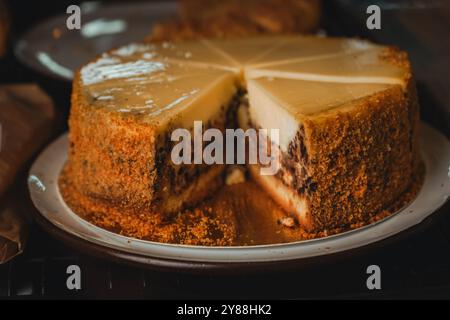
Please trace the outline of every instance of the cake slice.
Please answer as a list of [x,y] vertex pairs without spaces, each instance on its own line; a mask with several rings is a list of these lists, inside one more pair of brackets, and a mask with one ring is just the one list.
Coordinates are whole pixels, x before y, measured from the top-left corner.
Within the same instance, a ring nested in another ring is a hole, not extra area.
[[314,232],[342,228],[368,221],[377,213],[393,204],[411,185],[413,176],[417,173],[420,160],[417,143],[418,105],[408,59],[404,53],[392,48],[367,45],[353,51],[307,59],[300,58],[285,62],[268,64],[262,67],[250,66],[245,71],[248,90],[249,102],[247,117],[246,123],[255,128],[280,128],[280,134],[279,147],[281,170],[274,176],[261,176],[257,165],[250,168],[253,177],[289,212],[293,214],[304,228]]
[[129,56],[120,57],[115,54],[105,54],[96,61],[84,67],[74,80],[71,114],[69,123],[70,131],[70,154],[66,171],[70,176],[72,182],[81,193],[88,197],[117,206],[130,207],[137,209],[147,208],[157,212],[175,212],[185,206],[194,204],[221,185],[221,176],[224,166],[212,165],[175,165],[169,156],[172,148],[171,133],[174,128],[185,128],[192,131],[193,120],[202,121],[207,126],[224,130],[227,110],[236,92],[235,80],[232,73],[220,69],[202,68],[165,61],[138,59],[130,60]]
[[240,111],[240,126],[281,130],[279,144],[271,147],[279,149],[280,170],[273,176],[260,174],[260,165],[250,165],[250,173],[272,197],[297,219],[301,226],[310,231],[320,231],[340,228],[368,220],[376,213],[393,203],[410,186],[411,180],[403,177],[413,175],[417,164],[418,154],[414,142],[417,123],[415,106],[417,102],[406,95],[402,86],[397,84],[320,82],[265,77],[247,80],[249,106]]

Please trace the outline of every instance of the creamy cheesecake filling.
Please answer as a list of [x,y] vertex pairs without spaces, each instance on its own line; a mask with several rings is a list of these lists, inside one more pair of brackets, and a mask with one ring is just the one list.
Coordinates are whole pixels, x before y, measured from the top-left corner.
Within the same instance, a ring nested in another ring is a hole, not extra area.
[[[262,166],[259,164],[251,164],[247,165],[252,178],[259,183],[266,192],[273,198],[294,218],[296,222],[306,228],[312,227],[311,213],[308,203],[316,190],[317,185],[308,174],[308,154],[305,145],[303,127],[300,125],[294,137],[289,143],[286,152],[280,149],[278,153],[280,164],[279,169],[275,175],[261,175],[260,170]],[[254,124],[250,116],[250,107],[247,99],[242,99],[238,112],[239,126],[245,129],[252,128],[257,129],[260,127]],[[280,148],[268,138],[263,141],[259,140],[259,143],[271,144],[271,152],[275,148]]]
[[[256,135],[256,143],[251,144],[248,139],[246,142],[246,149],[257,145],[259,149],[269,153],[267,156],[274,155],[273,148],[278,148],[277,154],[280,158],[275,160],[280,162],[279,170],[274,172],[274,176],[284,184],[289,187],[295,188],[302,185],[301,179],[305,176],[305,170],[300,168],[306,164],[307,159],[307,155],[304,143],[302,127],[296,123],[297,133],[293,134],[294,138],[289,141],[286,150],[282,150],[276,142],[271,140],[271,135],[269,134],[262,140],[260,135]],[[254,129],[258,131],[261,129],[267,129],[267,127],[263,127],[251,117],[251,110],[258,107],[254,101],[249,101],[249,93],[243,90],[239,99],[239,104],[235,116],[237,120],[236,127],[242,128],[243,130]],[[260,168],[269,166],[267,165],[260,165],[261,161],[258,154],[258,164],[250,163],[248,158],[247,165]],[[257,173],[261,176],[261,170]],[[298,170],[291,170],[294,168],[298,168]]]
[[[298,195],[307,193],[310,194],[315,191],[316,184],[308,173],[308,164],[309,162],[308,153],[305,140],[305,132],[302,125],[298,123],[296,132],[285,150],[282,149],[272,141],[268,135],[265,140],[258,139],[258,144],[261,149],[272,151],[274,147],[279,149],[277,153],[279,156],[280,167],[274,176],[282,182],[287,187],[293,189]],[[257,130],[263,128],[257,124],[251,116],[251,112],[252,108],[247,99],[241,99],[240,107],[238,111],[239,125],[240,127],[245,129],[252,128]],[[268,144],[270,144],[270,148],[266,148]]]
[[286,152],[290,143],[294,138],[298,130],[299,125],[298,121],[291,116],[285,109],[267,94],[256,81],[250,81],[247,82],[249,105],[248,111],[249,113],[249,118],[253,124],[261,128],[272,130],[273,129],[279,130],[279,146],[282,151]]

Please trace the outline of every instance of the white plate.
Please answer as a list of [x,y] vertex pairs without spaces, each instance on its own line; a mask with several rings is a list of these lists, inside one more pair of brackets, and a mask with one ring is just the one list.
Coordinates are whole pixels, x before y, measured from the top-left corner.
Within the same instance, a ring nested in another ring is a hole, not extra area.
[[67,158],[68,143],[67,135],[63,135],[50,145],[38,158],[31,169],[28,181],[32,201],[45,219],[58,228],[76,237],[105,248],[146,257],[183,261],[210,263],[225,263],[266,262],[299,259],[334,253],[359,247],[381,240],[396,234],[419,223],[445,203],[450,194],[449,166],[450,162],[450,142],[440,133],[428,125],[422,124],[421,137],[421,143],[426,169],[426,175],[424,184],[417,198],[411,203],[400,211],[381,221],[361,228],[325,238],[282,244],[264,245],[240,247],[213,247],[165,244],[140,240],[119,235],[105,230],[93,225],[77,216],[65,203],[60,194],[57,183],[59,173]]
[[81,30],[69,30],[66,26],[66,21],[69,15],[63,14],[44,21],[25,34],[16,44],[15,52],[20,61],[40,73],[64,80],[72,80],[73,72],[102,53],[110,49],[135,41],[140,41],[151,32],[152,25],[156,22],[164,20],[176,13],[176,2],[172,1],[142,3],[135,3],[126,1],[127,3],[107,5],[103,6],[96,2],[90,2],[88,6],[81,6],[82,11],[81,18]]

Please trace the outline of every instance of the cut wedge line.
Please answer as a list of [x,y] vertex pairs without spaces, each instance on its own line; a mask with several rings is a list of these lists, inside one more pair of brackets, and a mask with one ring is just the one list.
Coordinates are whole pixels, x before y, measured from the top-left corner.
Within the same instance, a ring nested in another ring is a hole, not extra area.
[[[282,39],[277,42],[270,48],[264,51],[247,61],[246,64],[252,64],[252,62],[265,56],[269,54],[273,51],[277,49],[283,45],[290,41],[290,39]],[[264,64],[263,62],[262,64]]]
[[235,64],[236,67],[239,67],[240,65],[241,64],[237,61],[230,55],[229,54],[213,45],[213,43],[212,43],[206,39],[202,39],[201,41],[209,48],[215,52],[219,54],[223,57],[230,61],[231,63]]
[[362,52],[360,51],[356,51],[352,52],[340,52],[328,54],[323,54],[319,55],[302,57],[298,58],[295,58],[280,60],[269,62],[265,62],[258,64],[250,65],[252,66],[248,69],[253,68],[258,69],[266,67],[270,67],[290,63],[311,61],[331,58],[343,56],[357,52]]
[[389,84],[393,84],[404,85],[404,81],[398,78],[378,77],[356,76],[340,76],[324,75],[308,73],[286,72],[260,69],[258,70],[248,70],[245,75],[247,79],[253,79],[265,77],[268,78],[279,78],[286,79],[301,80],[321,82],[344,83],[362,83]]
[[188,61],[175,58],[167,58],[166,61],[176,63],[181,63],[185,65],[202,68],[206,69],[210,68],[227,71],[235,73],[240,69],[237,67],[229,66],[218,64],[206,62]]

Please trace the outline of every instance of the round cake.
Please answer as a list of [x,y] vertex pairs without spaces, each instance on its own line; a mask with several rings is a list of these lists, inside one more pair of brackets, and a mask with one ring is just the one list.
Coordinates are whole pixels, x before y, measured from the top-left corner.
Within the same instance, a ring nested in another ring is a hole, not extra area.
[[[238,127],[243,131],[251,128],[267,133],[257,139],[275,152],[280,165],[273,175],[261,174],[264,164],[245,162],[251,177],[301,228],[310,232],[326,232],[337,229],[343,230],[369,223],[374,216],[396,204],[411,187],[421,169],[418,141],[419,110],[414,82],[407,54],[395,48],[378,45],[358,39],[288,36],[263,36],[252,38],[133,44],[109,52],[81,68],[74,80],[69,128],[70,150],[60,183],[65,199],[77,211],[111,218],[111,227],[126,224],[132,214],[145,217],[145,221],[130,227],[132,236],[168,242],[179,242],[177,231],[165,232],[169,221],[188,208],[193,208],[222,187],[227,163],[174,163],[171,153],[177,142],[171,138],[174,130],[182,128],[195,135],[195,123],[200,122],[202,130],[215,129],[222,133]],[[204,228],[221,229],[221,236],[230,235],[221,244],[229,244],[236,230],[236,221],[224,214]],[[280,137],[276,142],[268,132],[277,129]]]

